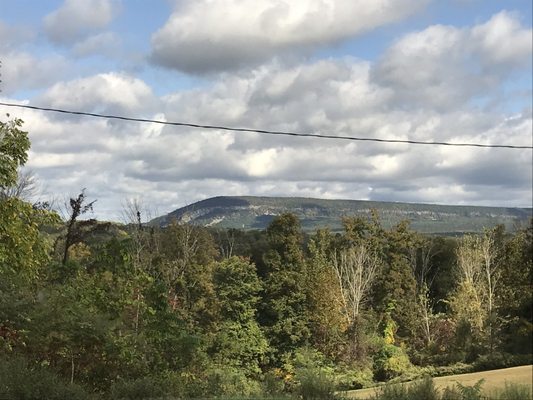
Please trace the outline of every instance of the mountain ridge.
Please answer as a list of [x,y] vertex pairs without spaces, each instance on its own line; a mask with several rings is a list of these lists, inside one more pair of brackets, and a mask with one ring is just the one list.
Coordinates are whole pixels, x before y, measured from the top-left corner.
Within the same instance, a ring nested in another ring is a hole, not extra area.
[[177,222],[222,228],[234,228],[247,230],[256,229],[265,229],[274,217],[285,212],[291,212],[298,216],[304,230],[311,231],[321,227],[327,227],[334,231],[342,231],[342,218],[346,216],[369,216],[372,209],[377,209],[384,226],[389,227],[405,219],[409,220],[413,229],[425,233],[452,233],[479,232],[485,227],[491,227],[498,224],[502,224],[512,231],[518,224],[522,224],[532,217],[532,208],[456,205],[447,205],[423,203],[389,202],[365,200],[333,199],[325,199],[301,197],[232,196],[231,196],[216,196],[193,203],[150,221],[151,225],[167,226],[174,218]]

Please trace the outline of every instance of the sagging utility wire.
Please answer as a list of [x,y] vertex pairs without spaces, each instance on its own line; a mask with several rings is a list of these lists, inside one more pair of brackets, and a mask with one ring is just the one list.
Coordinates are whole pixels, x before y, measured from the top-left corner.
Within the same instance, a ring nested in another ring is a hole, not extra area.
[[288,131],[277,131],[249,128],[232,127],[191,123],[185,122],[175,122],[150,119],[111,115],[79,111],[42,107],[20,104],[0,102],[0,106],[12,107],[73,115],[86,116],[99,118],[138,122],[159,124],[164,125],[228,131],[239,132],[247,132],[271,135],[276,135],[300,137],[354,141],[359,141],[385,143],[395,143],[423,145],[489,148],[524,149],[533,149],[533,146],[517,145],[491,144],[442,142],[436,141],[425,141],[394,139],[374,138],[357,137],[349,136],[339,136],[315,133],[300,133]]

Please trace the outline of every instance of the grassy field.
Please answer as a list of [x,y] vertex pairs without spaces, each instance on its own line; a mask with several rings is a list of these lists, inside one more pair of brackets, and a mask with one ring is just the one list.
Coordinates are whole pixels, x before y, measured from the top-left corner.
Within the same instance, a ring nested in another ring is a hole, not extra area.
[[[495,370],[481,372],[447,376],[434,378],[434,383],[437,388],[442,389],[448,386],[452,386],[458,382],[464,385],[471,386],[481,379],[484,379],[483,390],[484,394],[489,395],[496,390],[504,387],[506,382],[511,383],[522,384],[532,386],[533,378],[533,365],[524,366]],[[368,399],[376,393],[376,387],[346,392],[347,398],[360,399]]]

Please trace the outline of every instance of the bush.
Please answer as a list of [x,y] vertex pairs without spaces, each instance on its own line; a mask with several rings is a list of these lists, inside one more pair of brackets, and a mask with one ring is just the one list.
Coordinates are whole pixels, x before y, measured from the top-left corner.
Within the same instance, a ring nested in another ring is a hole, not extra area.
[[469,373],[474,371],[472,365],[459,362],[451,365],[446,366],[436,367],[431,375],[434,377],[454,375]]
[[42,399],[53,400],[82,400],[89,399],[92,397],[79,386],[75,384],[71,384],[63,380],[50,369],[42,366],[32,365],[22,358],[18,357],[10,357],[8,358],[0,357],[0,399],[5,400],[16,400],[20,399],[31,400],[38,400]]
[[454,386],[450,387],[447,387],[443,390],[441,398],[441,400],[460,400],[462,399],[462,395],[460,391]]
[[370,368],[366,367],[361,367],[360,369],[354,370],[347,370],[341,371],[336,374],[336,378],[337,386],[339,390],[355,390],[374,386],[375,384],[373,377],[373,372]]
[[439,400],[438,391],[435,387],[432,378],[427,377],[422,380],[415,382],[409,386],[408,393],[409,391],[409,398],[412,400]]
[[260,383],[247,377],[243,371],[232,368],[216,367],[207,371],[206,382],[206,395],[215,396],[256,396],[261,394],[261,390]]
[[408,385],[404,384],[393,384],[395,385],[388,384],[382,387],[375,398],[375,400],[439,400],[438,390],[435,387],[432,378],[426,378]]
[[491,393],[490,398],[502,400],[523,400],[532,399],[531,387],[527,385],[518,384],[510,383],[506,383],[504,389],[497,390],[493,393]]
[[447,387],[444,391],[441,400],[482,400],[483,398],[481,390],[484,380],[482,379],[472,386],[467,386],[457,383],[453,388]]
[[109,399],[132,400],[141,400],[161,397],[167,394],[160,382],[149,377],[147,377],[129,381],[121,381],[114,384],[109,391]]
[[309,400],[314,399],[319,400],[335,399],[335,382],[325,372],[318,369],[306,369],[306,370],[298,372],[299,389],[299,393],[304,400]]
[[380,389],[373,399],[374,400],[411,400],[407,397],[408,393],[406,385],[402,384],[387,384],[380,388]]
[[533,360],[532,355],[528,354],[514,355],[507,353],[496,352],[494,353],[480,356],[473,364],[473,370],[478,371],[483,371],[495,369],[507,368],[516,366],[525,365],[531,364]]
[[197,370],[166,372],[164,381],[165,393],[170,399],[217,398],[228,398],[232,399],[241,398],[252,398],[263,394],[260,381],[249,378],[243,371],[236,368],[217,365],[208,366],[202,371]]
[[394,378],[408,371],[412,366],[407,354],[403,348],[389,344],[385,344],[381,349],[374,357],[374,365],[375,377],[377,380],[384,381]]
[[295,352],[292,362],[297,385],[297,390],[304,400],[311,399],[331,399],[335,398],[335,390],[334,371],[332,367],[327,365],[324,355],[315,350],[304,348]]
[[272,395],[279,395],[284,392],[285,386],[283,379],[274,371],[267,371],[263,376],[261,384],[262,390],[265,394]]

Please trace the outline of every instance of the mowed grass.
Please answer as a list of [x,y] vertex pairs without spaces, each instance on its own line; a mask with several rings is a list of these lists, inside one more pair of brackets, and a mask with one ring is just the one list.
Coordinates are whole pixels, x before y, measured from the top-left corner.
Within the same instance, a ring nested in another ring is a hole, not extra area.
[[[458,382],[465,386],[471,386],[480,380],[485,379],[482,387],[484,395],[491,395],[496,391],[504,388],[506,383],[511,384],[515,384],[528,385],[531,389],[533,380],[533,365],[524,366],[480,372],[440,377],[434,378],[434,383],[437,388],[441,390],[449,386],[453,386]],[[346,392],[345,394],[347,398],[358,399],[368,399],[376,394],[376,388],[363,389]]]

